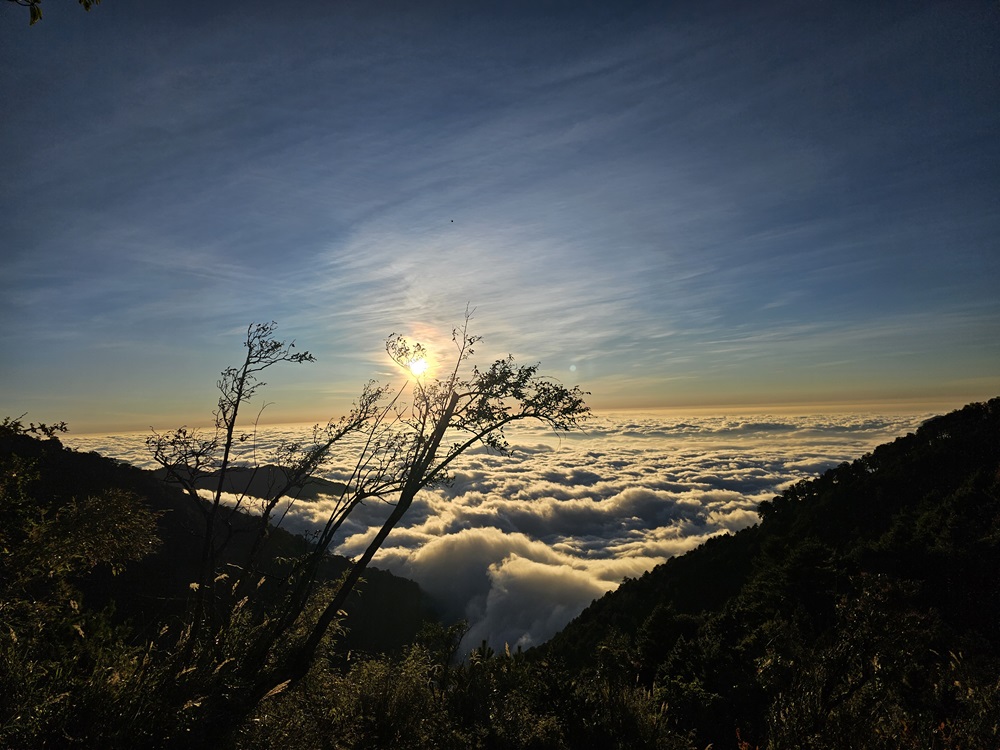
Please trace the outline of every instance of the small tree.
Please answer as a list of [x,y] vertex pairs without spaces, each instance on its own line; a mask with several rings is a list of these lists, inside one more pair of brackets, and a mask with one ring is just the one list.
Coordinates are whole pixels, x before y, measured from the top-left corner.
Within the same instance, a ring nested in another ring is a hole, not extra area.
[[[317,428],[312,446],[305,448],[297,444],[284,444],[281,449],[280,472],[272,471],[253,543],[235,586],[218,571],[220,557],[231,541],[236,517],[242,510],[246,495],[241,494],[234,505],[226,506],[222,501],[232,466],[234,446],[254,438],[253,433],[237,432],[241,408],[266,384],[257,377],[261,372],[279,363],[297,364],[316,361],[310,352],[295,352],[295,341],[287,343],[274,339],[275,322],[249,325],[244,343],[246,353],[242,366],[224,369],[217,384],[220,394],[215,412],[215,432],[205,437],[197,431],[182,427],[169,434],[154,433],[145,440],[153,458],[164,467],[168,481],[179,483],[193,499],[204,520],[204,531],[199,578],[192,586],[195,594],[189,643],[194,643],[207,621],[211,621],[216,630],[223,627],[234,602],[256,570],[258,577],[253,583],[259,583],[259,564],[275,508],[289,492],[304,485],[313,475],[333,443],[365,424],[382,393],[376,388],[366,387],[356,409],[338,423],[330,423],[321,431]],[[206,503],[198,490],[206,487],[206,479],[212,488],[210,499]],[[255,475],[262,468],[256,464],[252,469]]]
[[[312,362],[312,355],[274,338],[275,323],[250,325],[245,343],[247,354],[242,366],[223,371],[214,434],[206,437],[184,427],[165,436],[154,432],[147,442],[155,460],[196,500],[205,522],[201,574],[195,586],[192,620],[184,635],[180,671],[205,675],[199,699],[229,695],[224,713],[237,721],[260,701],[302,679],[314,661],[325,636],[342,615],[343,605],[386,538],[408,511],[419,491],[447,480],[451,466],[469,448],[479,443],[504,454],[509,448],[503,431],[508,424],[528,419],[539,420],[562,432],[574,428],[589,414],[582,391],[538,375],[539,365],[517,365],[510,356],[481,369],[470,361],[479,338],[468,333],[469,313],[463,325],[453,331],[454,363],[442,377],[412,376],[413,364],[424,359],[424,346],[393,334],[385,343],[388,356],[410,374],[399,392],[369,381],[348,417],[315,431],[312,443],[282,445],[278,470],[263,503],[251,550],[234,575],[218,568],[220,556],[231,538],[234,515],[241,511],[242,495],[229,507],[222,500],[235,443],[253,437],[236,429],[240,410],[263,385],[256,375],[273,364]],[[278,503],[313,477],[326,458],[354,433],[354,469],[308,552],[294,561],[280,603],[266,610],[252,604],[265,573],[260,562]],[[343,524],[361,503],[375,498],[391,506],[388,516],[365,550],[324,601],[317,598],[316,573]],[[209,477],[214,491],[206,502],[198,493]],[[231,637],[236,622],[241,629],[238,644]],[[223,678],[231,687],[219,690]]]

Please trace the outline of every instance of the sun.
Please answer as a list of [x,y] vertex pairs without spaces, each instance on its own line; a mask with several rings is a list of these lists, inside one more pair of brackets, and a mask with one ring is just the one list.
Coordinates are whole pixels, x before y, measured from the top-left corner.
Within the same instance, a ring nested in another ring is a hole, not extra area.
[[426,358],[421,357],[411,360],[408,364],[409,369],[413,375],[418,377],[424,374],[428,368],[428,363]]

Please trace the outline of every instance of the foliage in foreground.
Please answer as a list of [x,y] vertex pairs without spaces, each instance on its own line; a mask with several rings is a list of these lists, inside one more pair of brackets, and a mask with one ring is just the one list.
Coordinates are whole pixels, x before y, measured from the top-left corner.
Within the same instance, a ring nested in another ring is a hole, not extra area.
[[531,661],[524,653],[495,653],[485,643],[457,665],[450,659],[461,635],[461,627],[446,628],[429,627],[423,638],[399,658],[377,657],[314,669],[307,681],[263,707],[244,728],[240,743],[246,748],[329,748],[357,750],[364,748],[397,748],[401,750],[433,748],[516,750],[584,748],[682,750],[694,747],[689,737],[669,725],[666,708],[648,689],[607,676],[579,680],[547,663]]
[[[41,473],[37,467],[49,455],[63,451],[53,429],[26,427],[19,420],[6,418],[0,426],[0,502],[4,515],[0,532],[0,747],[56,747],[89,734],[94,716],[103,716],[106,706],[120,706],[143,661],[141,650],[127,644],[125,630],[113,624],[110,611],[87,608],[78,580],[96,570],[118,573],[129,563],[157,549],[154,515],[133,490],[102,482],[92,483],[82,476],[78,493],[69,491],[60,477]],[[121,726],[123,716],[106,716],[108,726]],[[28,437],[38,432],[43,439]]]
[[[225,664],[214,674],[184,672],[171,652],[142,635],[149,631],[94,605],[92,580],[138,564],[134,559],[156,548],[155,518],[140,498],[138,472],[105,460],[69,493],[60,477],[43,470],[47,454],[67,454],[52,434],[36,439],[8,420],[0,431],[3,503],[12,520],[0,528],[0,747],[503,748],[719,748],[991,748],[1000,746],[1000,588],[1000,405],[1000,398],[932,421],[915,433],[791,489],[761,508],[763,523],[675,559],[599,600],[544,649],[512,654],[477,649],[464,663],[452,660],[461,630],[432,627],[401,653],[367,655],[348,652],[333,633],[304,679],[262,701],[220,741],[213,740],[198,695],[235,689]],[[220,649],[239,653],[242,625]]]

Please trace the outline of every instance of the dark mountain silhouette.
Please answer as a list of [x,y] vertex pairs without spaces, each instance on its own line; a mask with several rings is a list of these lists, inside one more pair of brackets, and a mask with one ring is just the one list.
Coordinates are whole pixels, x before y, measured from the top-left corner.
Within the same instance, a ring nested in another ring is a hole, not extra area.
[[[165,622],[180,614],[189,598],[191,582],[197,579],[201,550],[202,516],[192,499],[175,486],[164,483],[157,472],[148,471],[92,453],[83,453],[64,448],[57,439],[39,440],[27,435],[0,434],[0,456],[16,455],[32,461],[40,477],[34,493],[51,497],[57,506],[114,488],[135,492],[158,515],[156,532],[163,543],[158,551],[130,564],[114,577],[108,568],[96,568],[78,583],[92,609],[114,603],[118,618],[132,620],[139,638],[152,636]],[[373,568],[366,573],[364,586],[345,606],[347,634],[343,640],[345,649],[376,652],[397,649],[412,641],[425,620],[431,617],[428,601],[415,582]],[[246,469],[231,470],[227,490],[257,495],[272,480],[277,467],[262,467],[256,472]],[[297,557],[309,547],[307,540],[276,527],[269,537],[269,561]],[[251,515],[236,515],[231,542],[221,563],[243,560],[255,532]],[[348,567],[347,559],[330,555],[320,571],[319,582],[337,580]],[[319,492],[331,493],[339,490],[338,484],[319,479],[303,488],[301,499],[314,499]],[[211,486],[212,475],[205,475],[206,486]]]
[[[266,497],[273,492],[274,488],[283,486],[287,481],[288,477],[284,469],[278,466],[267,464],[254,468],[237,466],[228,468],[222,491],[234,494],[244,494],[258,498]],[[289,496],[299,500],[316,501],[321,495],[338,496],[346,489],[345,485],[318,477],[313,477],[303,487],[293,489]],[[218,474],[214,472],[203,474],[195,484],[201,489],[214,490],[218,485]],[[161,479],[165,478],[167,473],[165,469],[153,470],[154,475]]]
[[736,728],[745,742],[786,746],[872,747],[872,732],[886,732],[886,747],[922,746],[911,738],[939,734],[942,747],[981,747],[969,737],[997,736],[1000,647],[1000,398],[929,420],[916,431],[809,481],[802,481],[760,507],[761,522],[734,535],[717,538],[624,584],[595,602],[536,653],[537,657],[564,664],[572,673],[606,671],[611,663],[653,689],[670,706],[678,727],[696,728],[699,741],[731,746]]

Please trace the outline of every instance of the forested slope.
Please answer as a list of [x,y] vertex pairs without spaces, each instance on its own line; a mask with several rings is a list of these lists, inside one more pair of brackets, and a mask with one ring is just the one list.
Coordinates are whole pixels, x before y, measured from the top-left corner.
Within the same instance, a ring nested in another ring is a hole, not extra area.
[[[0,430],[0,458],[10,473],[16,463],[31,477],[22,487],[33,527],[25,538],[17,540],[29,549],[32,543],[41,544],[45,526],[34,523],[35,517],[49,519],[48,545],[74,546],[85,542],[78,533],[69,538],[62,536],[81,524],[88,524],[92,533],[124,524],[134,532],[153,535],[144,549],[112,574],[112,565],[101,561],[101,549],[90,553],[94,565],[82,565],[72,574],[72,583],[81,590],[82,600],[90,610],[114,604],[117,621],[129,620],[137,628],[136,637],[147,637],[181,613],[188,598],[190,582],[197,578],[203,522],[200,512],[178,487],[163,483],[161,472],[150,472],[92,453],[82,453],[65,448],[56,437],[41,440],[12,430]],[[428,613],[426,600],[416,583],[373,568],[368,572],[361,593],[351,598],[345,648],[376,652],[397,649],[412,641]],[[271,562],[298,556],[308,545],[307,539],[273,528],[269,540]],[[250,515],[237,515],[225,559],[241,561],[252,538],[252,521]],[[347,567],[347,561],[330,555],[319,580],[336,580]],[[129,516],[138,513],[149,528],[128,527]],[[107,502],[109,496],[129,499],[121,505]]]
[[778,747],[997,747],[1000,635],[1000,398],[927,421],[918,431],[809,481],[802,481],[760,507],[761,523],[734,535],[718,538],[623,585],[594,603],[538,654],[577,673],[616,667],[630,672],[666,703],[678,728],[696,728],[698,741],[731,747],[737,728],[745,742]]

